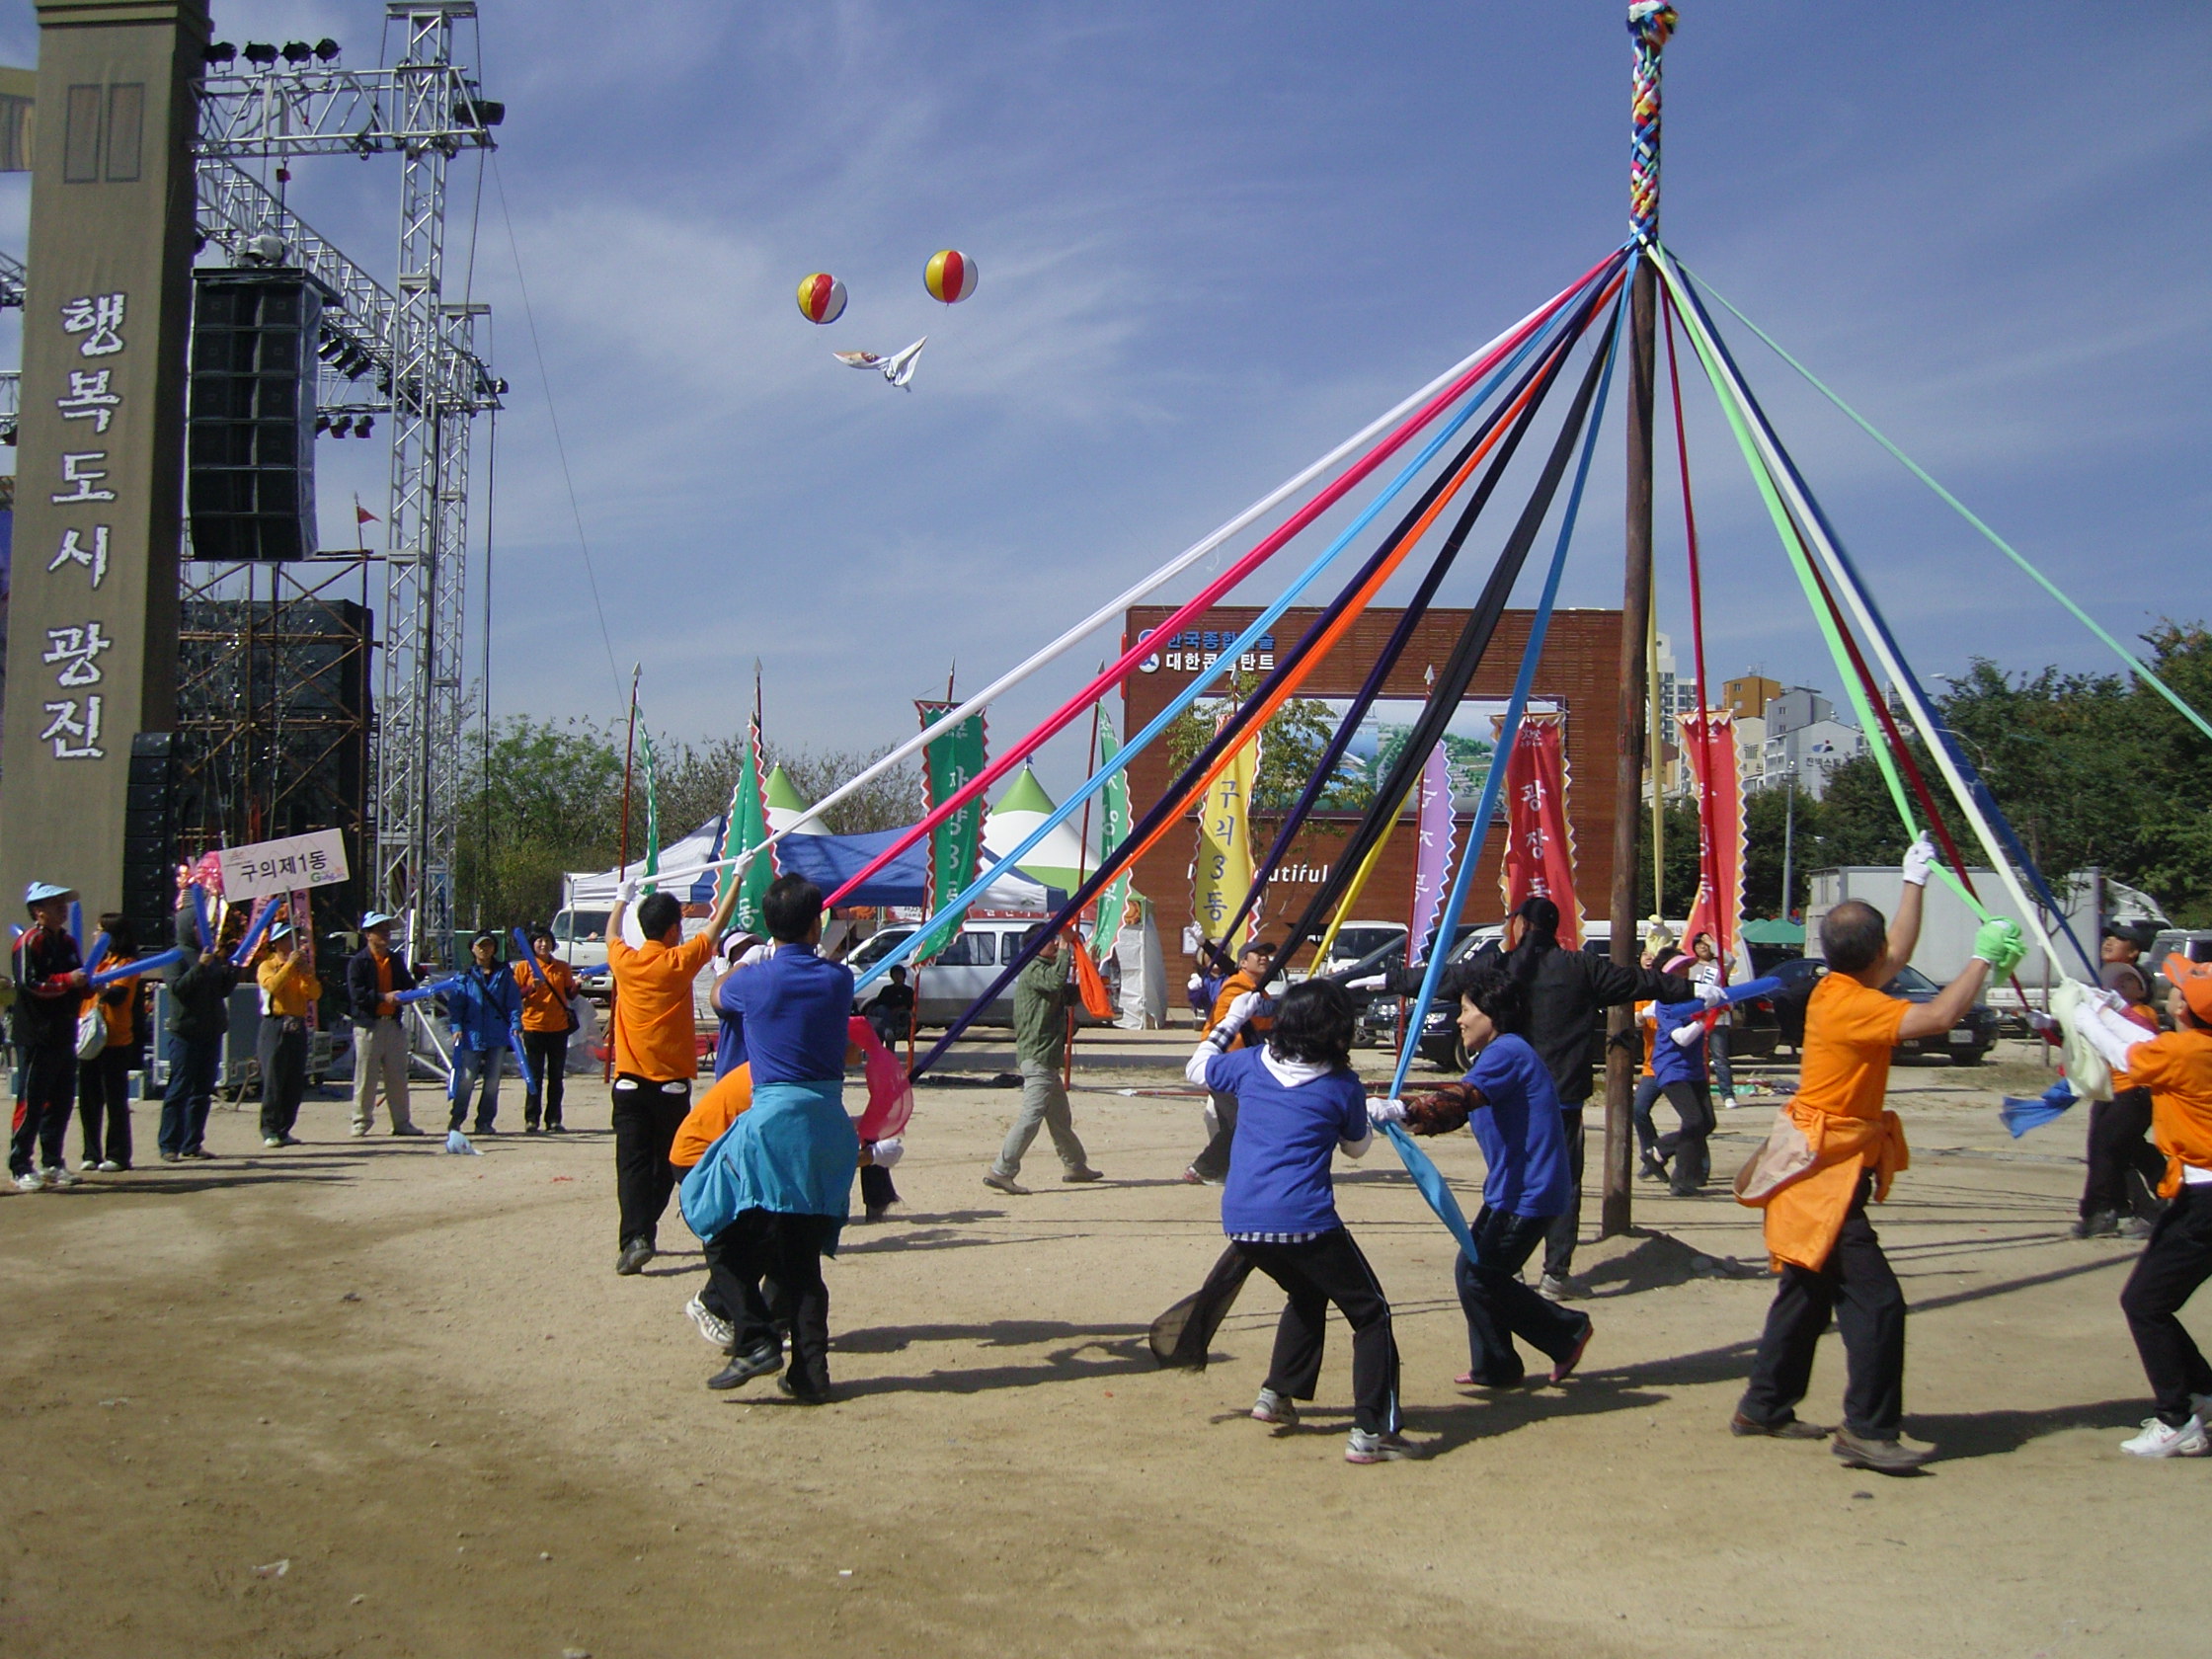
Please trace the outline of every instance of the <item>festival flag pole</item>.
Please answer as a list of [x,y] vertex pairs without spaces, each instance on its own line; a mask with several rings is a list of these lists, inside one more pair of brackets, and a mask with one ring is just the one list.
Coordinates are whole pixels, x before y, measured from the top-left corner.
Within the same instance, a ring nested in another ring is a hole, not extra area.
[[[1076,871],[1078,889],[1088,875],[1087,858],[1090,836],[1091,801],[1087,796],[1083,805]],[[1064,1009],[1067,1024],[1067,1038],[1064,1048],[1064,1088],[1071,1084],[1073,1052],[1079,1027],[1072,1004]],[[1086,761],[1086,784],[1096,771],[1099,760],[1099,735],[1102,700],[1093,703]],[[1088,950],[1081,937],[1079,913],[1075,920],[1075,949]],[[1098,672],[1103,672],[1105,665],[1102,661]]]
[[[638,694],[643,666],[634,664],[629,703],[618,848],[617,887],[624,879],[628,860],[631,788],[638,705]],[[602,1083],[611,1083],[614,1047],[614,1027],[618,1012],[619,998],[610,992],[607,1058],[603,1064]]]
[[[1649,669],[1646,647],[1652,589],[1653,471],[1651,446],[1653,433],[1660,164],[1661,51],[1677,21],[1676,8],[1664,0],[1631,0],[1626,24],[1635,45],[1631,99],[1630,232],[1640,253],[1631,278],[1625,472],[1624,576],[1611,902],[1611,956],[1616,964],[1632,969],[1637,963],[1637,845],[1644,761],[1645,700]],[[1629,1108],[1634,1082],[1634,1049],[1630,1010],[1623,1005],[1609,1012],[1601,1237],[1619,1236],[1630,1228],[1634,1147]]]

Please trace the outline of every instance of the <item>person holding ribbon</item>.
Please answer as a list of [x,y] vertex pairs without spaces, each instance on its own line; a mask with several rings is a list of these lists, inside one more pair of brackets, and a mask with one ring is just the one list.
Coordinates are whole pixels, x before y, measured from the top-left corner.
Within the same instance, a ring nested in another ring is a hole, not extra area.
[[545,1133],[565,1134],[563,1118],[566,1062],[570,1036],[577,1026],[571,1005],[577,989],[574,972],[556,953],[556,942],[549,928],[541,924],[529,932],[530,959],[515,963],[513,975],[521,999],[520,1031],[523,1054],[529,1068],[525,1078],[524,1133],[538,1134],[541,1124]]
[[305,1091],[309,1037],[305,1015],[324,992],[320,980],[295,946],[296,940],[290,923],[279,921],[272,926],[256,976],[262,1002],[262,1019],[256,1040],[262,1082],[261,1128],[264,1146],[273,1149],[296,1144],[292,1133]]
[[444,994],[452,1041],[448,1133],[462,1129],[473,1088],[477,1094],[472,1133],[481,1136],[496,1135],[499,1086],[507,1056],[519,1048],[523,1005],[521,993],[512,974],[498,962],[499,935],[481,930],[471,942],[471,961]]
[[[98,1054],[79,1060],[77,1105],[82,1137],[81,1167],[108,1173],[129,1170],[134,1156],[128,1093],[128,1075],[139,1057],[138,1015],[143,996],[143,981],[129,974],[86,993],[79,1017],[98,1006],[105,1025],[106,1042]],[[121,912],[108,912],[99,919],[108,949],[93,967],[107,972],[126,967],[138,957],[134,927]]]
[[1883,1104],[1892,1052],[1899,1042],[1945,1033],[1967,1012],[1988,977],[2010,974],[2026,949],[2019,924],[2003,917],[1982,924],[1966,971],[1926,1003],[1912,1003],[1883,991],[1911,960],[1921,927],[1925,888],[1936,855],[1926,832],[1907,851],[1895,923],[1859,900],[1837,905],[1822,919],[1819,938],[1829,969],[1808,997],[1798,1091],[1778,1113],[1767,1143],[1734,1180],[1738,1202],[1765,1210],[1764,1233],[1778,1283],[1744,1394],[1730,1423],[1733,1434],[1820,1440],[1830,1432],[1794,1415],[1808,1388],[1817,1346],[1833,1315],[1841,1330],[1848,1363],[1844,1425],[1834,1432],[1832,1451],[1846,1466],[1908,1474],[1932,1458],[1935,1449],[1902,1439],[1906,1300],[1865,1212],[1868,1202],[1882,1202],[1909,1158],[1900,1118]]
[[355,1100],[351,1133],[356,1138],[367,1136],[373,1124],[380,1085],[394,1137],[413,1138],[425,1134],[412,1120],[408,1080],[409,1047],[396,994],[417,988],[416,975],[393,950],[390,934],[395,915],[374,909],[362,918],[363,948],[347,961],[348,999],[355,1030],[354,1076]]
[[19,1190],[31,1192],[76,1185],[78,1178],[65,1164],[64,1141],[77,1081],[76,1032],[79,1003],[89,981],[68,926],[69,904],[78,897],[72,889],[36,880],[28,885],[25,902],[32,925],[16,941],[13,966],[18,995],[14,1007],[14,1040],[23,1066],[23,1079],[10,1146],[10,1172]]

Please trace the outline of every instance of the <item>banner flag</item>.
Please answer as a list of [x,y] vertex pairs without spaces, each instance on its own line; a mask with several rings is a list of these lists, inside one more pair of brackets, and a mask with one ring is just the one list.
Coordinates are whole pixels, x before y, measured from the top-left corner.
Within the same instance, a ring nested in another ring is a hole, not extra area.
[[[749,719],[747,746],[726,811],[721,842],[712,855],[717,858],[736,857],[760,847],[770,832],[766,814],[762,737],[758,719]],[[741,876],[734,866],[718,873],[716,904],[726,898],[733,883],[743,882],[734,916],[738,928],[765,937],[762,902],[776,874],[772,845],[766,855],[753,858]]]
[[658,892],[657,884],[652,879],[659,870],[660,834],[657,794],[657,773],[655,752],[650,732],[640,732],[641,765],[645,805],[645,848],[642,871],[642,891],[647,894]]
[[[1114,950],[1127,914],[1132,888],[1127,867],[1099,895],[1090,950],[1095,960],[1103,962]],[[1128,835],[1132,825],[1126,769],[1115,769],[1101,795],[1100,856],[1108,858]],[[1098,769],[1105,770],[1120,750],[1110,717],[1102,707],[1099,712]]]
[[1563,750],[1563,722],[1556,716],[1526,715],[1506,764],[1505,789],[1508,806],[1507,840],[1501,868],[1501,886],[1508,915],[1530,897],[1549,897],[1559,908],[1558,943],[1565,949],[1581,947],[1584,916],[1574,890],[1574,847],[1566,801],[1568,778]]
[[1409,967],[1426,959],[1426,947],[1450,884],[1455,826],[1453,814],[1449,756],[1444,744],[1440,741],[1425,759],[1416,789],[1417,847],[1414,892],[1407,944],[1407,963]]
[[[965,891],[980,871],[986,805],[982,792],[930,830],[924,911],[935,912],[940,901]],[[980,711],[925,745],[922,750],[923,807],[925,816],[980,774],[988,762],[988,739],[984,714]],[[917,969],[940,953],[959,928],[962,917],[955,912],[933,923],[911,956]],[[915,704],[923,729],[958,705],[917,699]]]
[[[1251,787],[1257,768],[1259,739],[1256,733],[1251,740],[1238,747],[1206,791],[1200,806],[1198,862],[1194,867],[1194,917],[1206,938],[1235,954],[1221,932],[1242,906],[1252,884],[1253,869],[1247,815]],[[1256,913],[1246,921],[1246,938],[1255,937],[1260,921]]]
[[1713,933],[1718,960],[1726,966],[1740,934],[1746,843],[1745,800],[1733,714],[1722,709],[1677,716],[1684,734],[1684,746],[1699,790],[1700,884],[1686,926],[1684,946],[1700,931]]

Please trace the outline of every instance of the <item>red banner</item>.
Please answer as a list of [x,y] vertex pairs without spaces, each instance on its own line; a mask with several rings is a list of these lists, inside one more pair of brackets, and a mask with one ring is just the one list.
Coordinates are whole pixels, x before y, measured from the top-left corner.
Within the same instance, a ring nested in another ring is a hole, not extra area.
[[1575,894],[1572,831],[1566,809],[1567,770],[1563,752],[1563,721],[1555,717],[1526,717],[1506,765],[1507,842],[1501,869],[1501,884],[1508,915],[1528,897],[1549,897],[1560,908],[1559,944],[1572,950],[1582,943],[1582,912]]
[[1712,932],[1720,962],[1728,963],[1740,932],[1746,843],[1744,798],[1733,714],[1718,710],[1678,716],[1685,750],[1698,787],[1700,838],[1700,886],[1687,921],[1685,947],[1700,932]]

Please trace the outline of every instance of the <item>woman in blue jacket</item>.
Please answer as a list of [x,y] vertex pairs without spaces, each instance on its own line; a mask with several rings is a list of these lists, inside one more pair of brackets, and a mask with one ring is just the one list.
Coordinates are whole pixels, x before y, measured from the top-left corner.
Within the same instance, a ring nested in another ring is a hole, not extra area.
[[473,1134],[496,1135],[498,1090],[505,1058],[519,1035],[522,999],[514,979],[498,962],[499,936],[487,931],[479,933],[472,943],[472,961],[443,995],[453,1044],[449,1098],[449,1131],[462,1128],[472,1087],[481,1081]]

